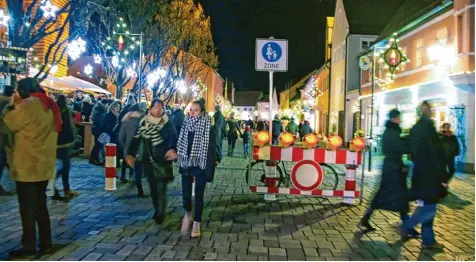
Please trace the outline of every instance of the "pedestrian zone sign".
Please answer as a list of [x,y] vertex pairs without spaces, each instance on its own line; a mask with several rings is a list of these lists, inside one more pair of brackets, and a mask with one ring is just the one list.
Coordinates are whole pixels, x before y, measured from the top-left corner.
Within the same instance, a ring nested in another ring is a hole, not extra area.
[[288,66],[287,62],[288,58],[287,40],[281,39],[256,39],[256,64],[255,66],[257,71],[267,71],[286,72]]

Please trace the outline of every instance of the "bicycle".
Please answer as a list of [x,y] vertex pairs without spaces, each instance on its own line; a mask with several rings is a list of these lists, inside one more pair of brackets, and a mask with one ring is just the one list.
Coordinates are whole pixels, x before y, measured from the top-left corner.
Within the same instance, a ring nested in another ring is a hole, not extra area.
[[[247,164],[245,174],[245,179],[247,184],[249,184],[251,178],[251,174],[254,170],[258,173],[262,171],[259,182],[265,183],[265,170],[264,168],[266,160],[252,160],[251,163]],[[331,166],[322,162],[320,165],[322,167],[324,175],[324,179],[323,183],[324,185],[333,184],[332,190],[336,190],[338,186],[339,178],[338,180],[338,175],[335,169]],[[277,161],[276,167],[276,171],[278,175],[277,183],[277,187],[280,187],[282,183],[287,187],[292,186],[291,177],[285,165],[285,161]],[[262,170],[258,170],[258,164],[261,164],[263,168]],[[334,182],[332,183],[332,178]]]

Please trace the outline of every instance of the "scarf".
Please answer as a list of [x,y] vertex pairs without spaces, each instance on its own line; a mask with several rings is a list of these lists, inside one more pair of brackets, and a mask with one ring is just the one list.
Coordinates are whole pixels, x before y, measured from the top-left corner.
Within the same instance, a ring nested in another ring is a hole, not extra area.
[[162,137],[160,134],[161,129],[166,125],[168,121],[168,117],[164,114],[160,117],[155,117],[149,114],[144,117],[140,122],[138,130],[135,136],[137,138],[141,138],[147,139],[151,142],[152,146],[156,146],[161,144],[164,142]]
[[[210,119],[207,115],[197,117],[187,117],[184,122],[180,133],[177,147],[178,151],[178,157],[181,167],[186,168],[194,167],[198,167],[204,171],[206,167],[206,163],[209,141]],[[191,152],[188,155],[188,138],[189,132],[193,132],[194,134]]]
[[40,100],[44,106],[45,112],[47,112],[51,109],[53,111],[53,115],[55,127],[56,132],[61,132],[62,128],[61,112],[59,107],[58,106],[55,101],[48,97],[45,93],[39,92],[35,92],[30,94],[33,97],[40,99]]

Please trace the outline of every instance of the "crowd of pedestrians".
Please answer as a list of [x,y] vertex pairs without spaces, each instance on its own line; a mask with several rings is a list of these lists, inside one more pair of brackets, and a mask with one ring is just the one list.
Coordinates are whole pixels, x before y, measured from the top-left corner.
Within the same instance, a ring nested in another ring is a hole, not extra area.
[[[370,218],[376,209],[399,212],[402,222],[398,229],[402,238],[417,237],[421,235],[423,248],[432,249],[442,249],[442,245],[436,242],[433,226],[437,210],[437,205],[447,194],[448,183],[455,171],[454,164],[455,158],[459,153],[459,146],[457,138],[450,132],[450,124],[446,123],[442,126],[442,131],[438,134],[431,116],[431,105],[425,101],[418,107],[419,119],[415,125],[411,128],[409,136],[405,138],[401,137],[400,118],[400,112],[396,110],[390,111],[383,136],[382,147],[384,157],[382,176],[379,189],[372,200],[371,205],[359,224],[370,231],[375,230],[370,224]],[[402,158],[403,154],[408,154],[413,164],[413,171],[403,164]],[[409,201],[416,201],[418,206],[412,215],[408,215],[409,211]],[[410,190],[407,186],[407,178],[410,171],[412,171]],[[414,228],[421,223],[421,234]]]
[[[84,138],[84,132],[78,122],[91,121],[95,144],[90,155],[90,164],[104,165],[104,144],[109,142],[117,145],[117,167],[121,167],[120,182],[129,183],[126,173],[129,168],[129,179],[134,178],[138,192],[138,197],[146,197],[142,183],[142,176],[147,177],[154,213],[153,218],[157,224],[162,224],[166,218],[167,208],[167,185],[174,180],[173,162],[177,161],[182,184],[182,194],[184,213],[180,231],[186,235],[191,227],[191,237],[200,237],[200,224],[202,219],[206,184],[213,181],[216,167],[222,160],[223,139],[228,141],[228,156],[233,157],[237,138],[243,138],[244,156],[248,158],[252,130],[262,131],[268,129],[269,124],[261,120],[255,124],[251,119],[243,123],[235,119],[233,112],[226,118],[217,106],[212,118],[207,114],[204,100],[193,101],[186,115],[179,105],[170,110],[161,99],[154,99],[148,107],[146,103],[138,103],[132,94],[127,97],[125,104],[104,95],[97,98],[79,93],[69,96],[48,96],[35,79],[26,78],[18,81],[16,88],[6,87],[0,99],[0,171],[7,165],[11,181],[15,181],[23,230],[22,247],[9,253],[13,257],[36,254],[36,225],[38,225],[40,252],[50,252],[52,245],[46,192],[49,183],[61,177],[63,188],[63,197],[54,185],[52,199],[57,200],[69,199],[79,194],[71,188],[69,176],[73,151]],[[425,102],[419,106],[420,118],[412,129],[408,138],[401,138],[400,113],[396,109],[390,112],[383,138],[383,152],[385,157],[380,188],[360,224],[368,230],[373,230],[370,221],[373,212],[378,209],[399,212],[402,222],[398,229],[403,238],[416,237],[421,234],[414,229],[417,224],[422,224],[421,238],[424,248],[442,248],[435,240],[433,225],[438,203],[447,193],[448,182],[455,173],[454,159],[459,153],[458,139],[451,133],[449,124],[444,124],[441,131],[437,132],[431,119],[431,106]],[[293,118],[284,129],[278,114],[271,123],[273,143],[277,144],[278,137],[285,130],[301,138],[313,131],[306,120],[297,126]],[[411,189],[407,189],[407,176],[410,170],[404,164],[401,157],[405,154],[410,154],[413,164]],[[410,200],[418,201],[418,207],[412,215],[408,215]],[[11,194],[0,187],[0,195]],[[193,204],[192,198],[193,182],[195,196]],[[61,167],[55,171],[57,159]]]

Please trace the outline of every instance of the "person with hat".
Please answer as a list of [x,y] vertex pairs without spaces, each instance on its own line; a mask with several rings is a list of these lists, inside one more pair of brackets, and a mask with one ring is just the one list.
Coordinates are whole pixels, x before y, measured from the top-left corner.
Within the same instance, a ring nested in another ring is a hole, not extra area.
[[[2,174],[4,169],[6,165],[6,161],[5,146],[9,145],[10,140],[10,136],[6,134],[0,134],[0,181],[1,183]],[[12,86],[6,86],[5,85],[3,94],[0,97],[0,112],[2,112],[5,107],[9,104],[11,97],[13,94],[14,90]],[[6,191],[0,184],[0,196],[4,196],[11,195],[11,193]]]
[[216,144],[218,148],[218,151],[221,156],[222,153],[223,143],[225,131],[225,126],[226,124],[224,116],[221,111],[220,105],[216,105],[215,108],[215,113],[213,116],[215,124],[214,125],[216,137]]
[[[408,143],[400,136],[402,131],[399,125],[401,121],[400,118],[400,113],[397,109],[393,109],[389,113],[382,139],[382,150],[385,157],[384,159],[380,186],[372,201],[370,206],[360,223],[360,226],[364,227],[369,231],[375,230],[370,224],[370,218],[375,210],[385,210],[399,213],[403,222],[408,218],[410,196],[406,181],[407,179],[408,168],[404,166],[402,159],[402,155],[408,152]],[[410,232],[413,237],[419,235],[413,228]]]
[[46,190],[49,182],[54,177],[56,165],[56,151],[58,134],[62,129],[61,113],[57,104],[47,96],[44,90],[42,90],[37,80],[32,78],[25,78],[17,82],[17,87],[9,105],[1,116],[0,125],[0,131],[13,133],[13,145],[7,149],[7,158],[10,169],[10,179],[16,182],[23,231],[22,242],[22,247],[9,253],[11,257],[18,257],[36,254],[36,224],[39,230],[39,243],[40,251],[47,252],[52,249],[51,229],[47,204]]

